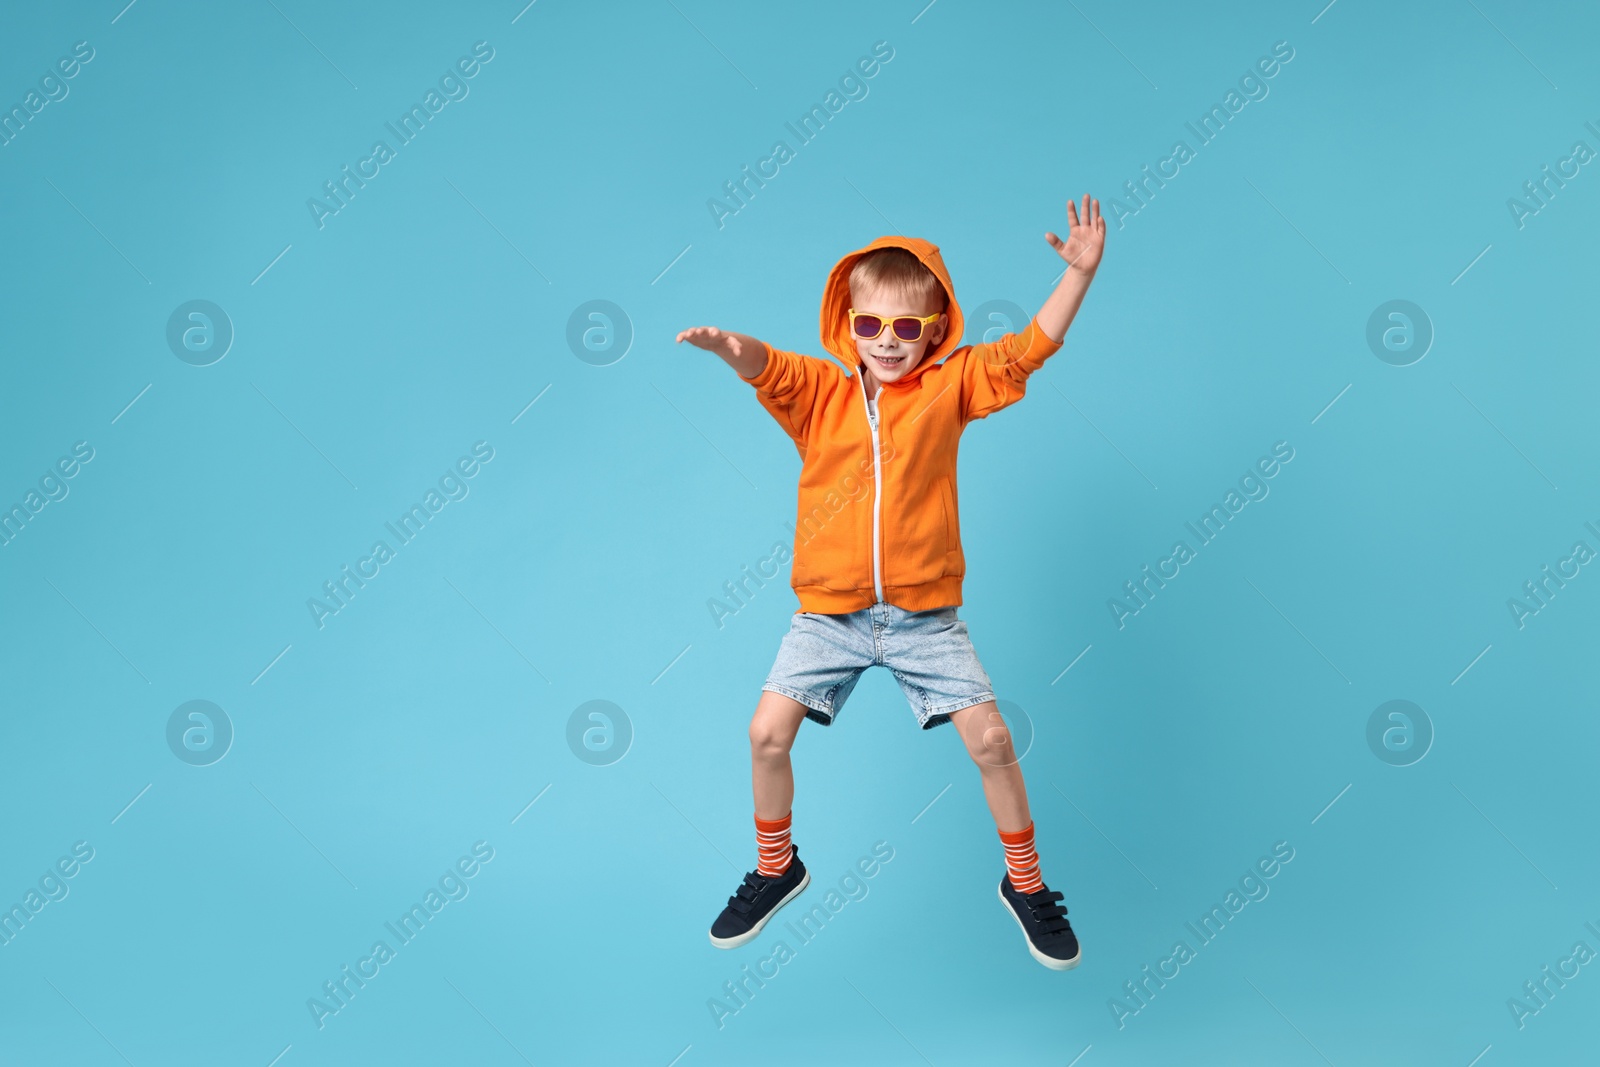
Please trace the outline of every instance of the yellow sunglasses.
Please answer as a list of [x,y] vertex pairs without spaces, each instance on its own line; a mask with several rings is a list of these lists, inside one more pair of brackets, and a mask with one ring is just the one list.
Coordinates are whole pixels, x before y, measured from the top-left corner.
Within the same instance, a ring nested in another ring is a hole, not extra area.
[[942,313],[935,313],[925,317],[902,316],[887,320],[881,316],[858,312],[851,308],[848,312],[852,332],[858,337],[867,340],[875,339],[880,335],[886,325],[890,325],[894,336],[898,339],[910,343],[918,341],[922,336],[925,327],[938,319]]

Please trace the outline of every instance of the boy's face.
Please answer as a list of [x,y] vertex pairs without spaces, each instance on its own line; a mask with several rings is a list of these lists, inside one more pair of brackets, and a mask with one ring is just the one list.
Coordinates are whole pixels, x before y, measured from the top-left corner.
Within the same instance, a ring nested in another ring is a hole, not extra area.
[[[852,333],[860,359],[869,372],[881,383],[894,381],[907,375],[929,350],[938,346],[948,326],[948,317],[934,297],[925,297],[919,301],[907,296],[880,289],[858,292],[852,288],[852,307],[859,313],[875,315],[884,320],[884,327],[876,338],[866,339]],[[940,311],[938,320],[924,325],[921,337],[916,342],[907,342],[896,336],[890,323],[893,318],[906,316],[924,318]]]

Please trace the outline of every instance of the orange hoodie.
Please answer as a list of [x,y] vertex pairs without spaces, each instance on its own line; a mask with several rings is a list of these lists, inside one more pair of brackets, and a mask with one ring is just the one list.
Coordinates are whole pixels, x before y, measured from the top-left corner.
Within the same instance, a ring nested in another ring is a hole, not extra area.
[[[1061,347],[1032,320],[1021,334],[1007,334],[992,343],[961,346],[965,324],[938,247],[918,238],[882,237],[840,259],[830,273],[820,311],[822,345],[844,365],[770,347],[764,370],[749,381],[762,404],[792,438],[802,458],[791,582],[804,613],[850,613],[885,601],[910,612],[960,605],[965,563],[960,541],[956,479],[958,442],[965,426],[1023,398],[1027,377]],[[878,386],[878,427],[870,426],[860,362],[848,320],[850,270],[861,254],[887,246],[908,249],[941,280],[948,298],[946,335],[901,379]]]

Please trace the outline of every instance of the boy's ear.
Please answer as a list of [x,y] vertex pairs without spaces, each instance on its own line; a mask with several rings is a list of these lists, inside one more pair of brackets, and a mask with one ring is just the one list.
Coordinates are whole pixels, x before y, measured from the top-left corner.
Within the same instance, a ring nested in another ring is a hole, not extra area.
[[949,323],[949,317],[947,313],[941,313],[940,317],[935,323],[933,329],[930,334],[930,342],[932,347],[936,347],[942,342]]

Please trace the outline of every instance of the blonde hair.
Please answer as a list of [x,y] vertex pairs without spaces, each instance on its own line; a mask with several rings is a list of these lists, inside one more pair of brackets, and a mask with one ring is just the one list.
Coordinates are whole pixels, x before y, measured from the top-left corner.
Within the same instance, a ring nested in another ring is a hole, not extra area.
[[873,250],[861,256],[853,266],[848,279],[853,298],[859,298],[870,291],[881,291],[919,301],[926,300],[936,305],[936,310],[943,310],[947,303],[947,294],[937,276],[912,252],[904,248],[890,247]]

